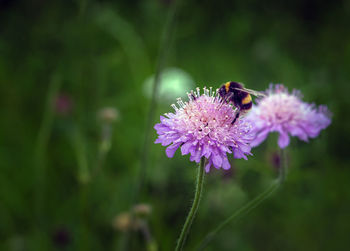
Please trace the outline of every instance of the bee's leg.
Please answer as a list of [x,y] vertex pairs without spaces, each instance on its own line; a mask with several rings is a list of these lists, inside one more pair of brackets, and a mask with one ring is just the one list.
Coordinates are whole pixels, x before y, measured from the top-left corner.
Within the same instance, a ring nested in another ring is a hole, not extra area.
[[240,110],[238,110],[233,121],[232,120],[231,125],[233,125],[239,117],[240,115]]
[[221,105],[222,105],[227,102],[228,98],[227,100],[227,96],[225,96],[225,97],[221,99]]
[[227,95],[221,100],[221,104],[222,106],[225,102],[226,103],[232,98],[233,94],[231,93]]
[[227,103],[228,98],[226,96],[224,99],[223,97],[220,103],[219,107],[221,107],[226,103]]

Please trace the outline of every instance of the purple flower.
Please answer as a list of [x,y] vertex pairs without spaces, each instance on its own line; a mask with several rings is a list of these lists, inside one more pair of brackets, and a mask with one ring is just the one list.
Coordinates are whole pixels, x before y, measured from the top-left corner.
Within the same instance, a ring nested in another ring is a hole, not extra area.
[[73,102],[72,97],[66,94],[59,94],[55,99],[54,107],[57,114],[65,116],[71,113],[73,108]]
[[301,99],[302,97],[300,91],[295,90],[290,94],[284,86],[279,84],[274,86],[271,84],[269,89],[267,91],[267,96],[258,101],[258,105],[253,108],[246,118],[253,124],[253,130],[255,134],[255,138],[251,145],[254,147],[264,141],[270,132],[278,132],[279,134],[278,144],[280,148],[284,148],[289,145],[290,139],[288,135],[295,136],[304,141],[308,141],[308,138],[314,138],[318,136],[321,130],[326,128],[331,122],[331,115],[326,106],[321,106],[317,107],[313,104],[304,103]]
[[204,88],[204,93],[200,95],[199,87],[195,92],[188,93],[189,101],[184,103],[179,97],[178,102],[179,108],[174,104],[171,106],[175,109],[175,113],[166,113],[164,118],[162,115],[160,118],[161,123],[154,126],[159,136],[154,143],[160,143],[164,146],[171,145],[166,148],[166,153],[169,158],[173,157],[176,150],[180,147],[182,155],[190,154],[190,160],[199,163],[202,156],[207,159],[206,172],[209,172],[211,165],[218,169],[222,167],[224,169],[230,169],[230,164],[227,158],[227,153],[233,153],[235,158],[242,158],[247,159],[246,155],[251,155],[250,151],[251,149],[250,143],[253,139],[253,135],[251,131],[251,124],[240,119],[236,121],[233,125],[231,123],[236,115],[231,105],[222,102],[221,98],[217,92],[212,92],[212,88],[208,89]]

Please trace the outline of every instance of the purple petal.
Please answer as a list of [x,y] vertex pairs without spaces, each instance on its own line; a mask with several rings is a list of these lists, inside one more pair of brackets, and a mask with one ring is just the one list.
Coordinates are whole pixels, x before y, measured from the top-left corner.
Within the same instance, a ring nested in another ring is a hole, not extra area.
[[185,144],[181,146],[181,151],[182,155],[185,155],[189,153],[190,151],[191,146],[192,148],[192,142],[185,142],[187,143],[183,143]]
[[290,141],[290,139],[287,133],[283,131],[281,131],[279,136],[278,143],[279,147],[283,149],[284,148],[289,145]]
[[245,153],[250,153],[251,149],[251,146],[249,144],[239,143],[238,144],[238,145],[241,151]]
[[211,154],[210,147],[208,144],[204,144],[203,149],[203,153],[202,151],[203,156],[205,156],[208,160]]
[[157,138],[154,143],[157,144],[158,143],[162,143],[162,140],[159,138]]
[[223,161],[222,168],[225,170],[227,170],[231,168],[230,164],[226,156],[224,158],[223,156]]
[[212,166],[212,161],[208,159],[207,162],[207,163],[205,167],[205,171],[208,173],[210,170],[211,164]]
[[192,145],[189,149],[190,154],[194,156],[196,153],[198,141],[193,142],[191,143]]
[[176,137],[172,137],[164,135],[160,135],[158,139],[160,140],[157,141],[156,139],[156,143],[160,143],[163,145],[161,146],[166,146],[172,143]]
[[297,126],[293,126],[293,127],[289,129],[289,131],[292,136],[296,136],[300,139],[304,141],[308,141],[308,136],[304,129]]
[[182,143],[176,143],[178,144],[173,144],[166,148],[166,153],[167,157],[172,158],[174,155],[176,151],[180,145]]
[[198,149],[197,149],[195,154],[194,157],[194,161],[197,163],[199,163],[201,158],[202,148],[198,147]]
[[220,155],[218,154],[213,154],[211,159],[212,159],[213,164],[215,168],[219,169],[222,165],[223,160],[222,159]]
[[231,152],[228,147],[224,146],[225,145],[220,145],[219,147],[222,152],[224,152],[231,153]]
[[154,129],[158,131],[162,131],[166,129],[169,130],[169,128],[163,124],[161,123],[159,123],[155,125],[154,128]]
[[162,124],[163,124],[168,127],[171,127],[173,124],[172,120],[164,117],[162,116],[160,116],[161,125]]
[[238,159],[245,158],[243,159],[247,160],[247,158],[242,151],[241,151],[237,148],[235,148],[234,151],[234,158]]
[[268,135],[270,131],[270,129],[268,128],[260,132],[259,133],[251,143],[250,145],[253,147],[260,145],[266,138]]

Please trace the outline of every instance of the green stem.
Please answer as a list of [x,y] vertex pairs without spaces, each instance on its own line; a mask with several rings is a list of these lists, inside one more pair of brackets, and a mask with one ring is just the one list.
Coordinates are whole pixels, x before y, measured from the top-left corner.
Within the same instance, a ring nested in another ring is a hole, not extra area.
[[189,232],[191,226],[198,209],[203,187],[204,175],[205,158],[203,157],[202,157],[198,170],[197,182],[196,187],[194,200],[191,208],[181,232],[180,236],[178,240],[177,245],[175,250],[178,251],[183,250],[183,247]]
[[271,196],[276,189],[285,181],[287,173],[287,165],[286,150],[281,149],[280,154],[280,160],[281,160],[279,176],[266,190],[245,205],[235,212],[229,217],[220,224],[214,230],[207,234],[201,243],[197,246],[197,250],[203,250],[207,246],[217,233],[225,227],[232,221],[248,213],[255,208],[270,196]]
[[77,163],[78,169],[77,178],[79,183],[81,184],[85,184],[89,182],[90,180],[90,175],[86,151],[86,145],[81,132],[80,133],[79,128],[75,128],[74,136],[73,141],[74,139],[73,145],[75,152]]
[[74,129],[74,134],[72,138],[72,143],[76,158],[77,164],[77,179],[79,186],[79,235],[77,243],[78,243],[78,250],[86,250],[89,245],[89,240],[87,236],[89,229],[87,218],[88,220],[88,199],[89,195],[88,190],[90,189],[89,185],[90,177],[89,167],[86,150],[86,143],[83,136],[80,128],[77,125]]
[[94,169],[91,174],[91,179],[92,179],[98,175],[101,171],[105,162],[106,158],[107,155],[110,150],[111,146],[112,129],[112,125],[109,123],[103,125],[102,130],[101,142],[99,143],[98,150],[97,154],[96,165]]
[[58,74],[54,74],[51,79],[46,100],[46,103],[42,121],[40,127],[37,139],[35,151],[36,171],[36,214],[38,223],[41,224],[44,217],[45,212],[44,207],[45,194],[46,188],[45,190],[46,162],[46,152],[47,150],[55,115],[54,114],[54,106],[55,98],[60,88],[61,84],[60,76]]
[[79,225],[78,246],[78,250],[88,250],[89,244],[88,234],[90,229],[89,230],[88,213],[88,204],[90,184],[88,183],[84,183],[80,182],[79,185]]

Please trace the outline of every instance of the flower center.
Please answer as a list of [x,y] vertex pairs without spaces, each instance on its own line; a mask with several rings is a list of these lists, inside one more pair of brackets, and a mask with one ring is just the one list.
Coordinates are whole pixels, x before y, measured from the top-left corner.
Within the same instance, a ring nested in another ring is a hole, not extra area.
[[261,118],[262,118],[276,124],[291,123],[301,119],[300,107],[300,103],[297,98],[297,97],[285,94],[286,93],[279,93],[277,94],[272,94],[267,98],[262,100],[260,104],[261,110]]

